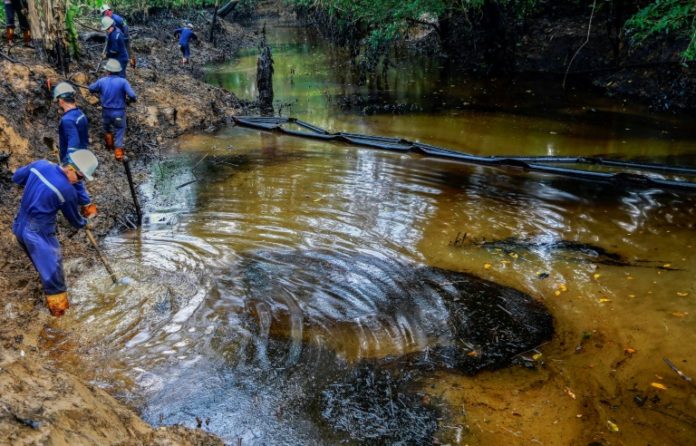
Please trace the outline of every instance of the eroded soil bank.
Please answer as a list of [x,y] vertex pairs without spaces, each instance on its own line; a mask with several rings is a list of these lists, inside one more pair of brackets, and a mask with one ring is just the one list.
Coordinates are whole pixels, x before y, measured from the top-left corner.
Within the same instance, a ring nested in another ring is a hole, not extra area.
[[[153,429],[131,410],[98,388],[87,384],[50,361],[38,345],[43,331],[50,330],[55,321],[45,309],[40,282],[33,268],[11,234],[11,226],[21,195],[21,189],[11,183],[11,174],[16,168],[40,158],[56,159],[49,146],[57,141],[58,109],[51,101],[46,84],[49,79],[54,83],[65,78],[48,65],[38,60],[34,50],[16,47],[10,51],[12,61],[0,58],[0,160],[0,198],[5,211],[0,218],[0,248],[4,253],[0,265],[0,289],[3,319],[0,325],[0,444],[101,444],[221,444],[220,440],[204,432],[175,427]],[[219,20],[215,47],[206,41],[193,48],[192,65],[182,68],[176,40],[169,33],[185,20],[193,22],[201,37],[207,35],[209,15],[191,11],[151,17],[148,22],[131,27],[139,68],[129,71],[129,81],[138,95],[138,102],[130,106],[128,114],[127,150],[133,160],[136,183],[145,179],[147,163],[169,149],[174,138],[187,131],[214,128],[226,122],[227,118],[245,108],[233,94],[198,81],[201,65],[230,58],[241,46],[252,45],[254,40],[239,25]],[[100,163],[96,179],[87,186],[100,212],[94,225],[99,236],[132,225],[134,212],[123,168],[103,147],[101,139],[101,114],[97,98],[78,87],[78,104],[90,120],[91,149],[95,151]],[[83,232],[73,230],[62,220],[58,229],[64,257],[82,259],[66,275],[69,284],[80,280],[80,274],[98,261]],[[94,71],[101,43],[83,42],[87,52],[81,60],[72,65],[68,78],[79,84],[89,84],[103,74]]]

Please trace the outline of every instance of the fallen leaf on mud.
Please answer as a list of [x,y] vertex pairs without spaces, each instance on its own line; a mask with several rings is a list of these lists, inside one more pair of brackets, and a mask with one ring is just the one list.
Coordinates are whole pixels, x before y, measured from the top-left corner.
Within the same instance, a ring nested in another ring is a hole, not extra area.
[[471,357],[475,357],[479,356],[479,353],[476,351],[471,351],[467,353],[467,356]]
[[667,390],[667,386],[666,386],[663,384],[655,382],[650,383],[651,387],[662,390]]
[[610,432],[619,432],[619,428],[617,424],[616,424],[610,420],[607,420],[607,426]]
[[576,395],[575,394],[570,388],[566,387],[565,386],[564,391],[565,393],[573,399],[576,399]]

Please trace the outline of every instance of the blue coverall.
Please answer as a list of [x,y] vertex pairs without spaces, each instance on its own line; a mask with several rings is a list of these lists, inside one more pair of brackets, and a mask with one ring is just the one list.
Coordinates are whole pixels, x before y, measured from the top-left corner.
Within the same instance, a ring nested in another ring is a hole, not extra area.
[[19,0],[4,0],[4,5],[6,20],[6,28],[15,28],[15,14],[19,21],[21,31],[29,31],[30,27],[27,18],[23,12],[24,7],[26,6],[23,1]]
[[[88,119],[79,108],[75,108],[66,112],[61,119],[58,130],[59,136],[59,158],[61,163],[66,163],[68,155],[79,149],[87,149],[89,144],[88,130],[89,126]],[[78,194],[78,203],[82,206],[89,204],[91,199],[82,181],[78,181],[74,186]]]
[[129,29],[125,22],[125,20],[120,16],[114,13],[112,13],[110,17],[114,20],[116,28],[118,28],[122,33],[126,42],[128,42],[129,38],[129,34],[128,33]]
[[19,243],[28,255],[39,274],[46,294],[51,295],[67,291],[65,282],[60,245],[55,235],[56,215],[59,209],[74,228],[83,228],[88,222],[80,215],[79,208],[78,193],[65,174],[60,166],[45,160],[38,160],[18,169],[13,176],[13,182],[25,187],[19,210],[15,218],[12,230]]
[[118,27],[114,27],[113,31],[108,34],[107,39],[106,56],[117,60],[121,63],[122,71],[118,74],[125,79],[126,76],[126,70],[129,60],[129,56],[123,34]]
[[184,58],[188,59],[190,55],[189,43],[191,39],[197,39],[197,37],[191,29],[185,27],[174,30],[174,36],[179,35],[179,41],[180,49]]
[[108,133],[115,133],[115,148],[123,148],[126,129],[126,96],[135,101],[137,98],[128,81],[121,77],[112,74],[101,78],[89,86],[90,93],[99,93],[102,106],[103,126],[104,131]]

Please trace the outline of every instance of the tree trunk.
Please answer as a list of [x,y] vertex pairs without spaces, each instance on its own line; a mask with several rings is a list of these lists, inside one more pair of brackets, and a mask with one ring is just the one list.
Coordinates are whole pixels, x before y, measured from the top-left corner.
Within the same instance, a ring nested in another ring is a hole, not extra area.
[[274,69],[273,68],[273,62],[270,47],[265,44],[265,40],[261,49],[261,53],[257,61],[257,86],[260,110],[263,116],[273,116],[273,93],[272,78]]
[[48,59],[52,63],[65,74],[68,70],[69,66],[69,55],[67,49],[67,34],[65,26],[65,16],[69,0],[29,0],[28,5],[30,26],[35,45],[40,58],[44,60]]

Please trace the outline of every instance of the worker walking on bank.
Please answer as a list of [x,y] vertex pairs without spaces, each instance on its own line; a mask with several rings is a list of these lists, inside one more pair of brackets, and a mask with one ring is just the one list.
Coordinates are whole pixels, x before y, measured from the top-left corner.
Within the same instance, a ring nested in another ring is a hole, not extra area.
[[198,38],[193,31],[193,26],[190,22],[183,27],[176,29],[174,32],[174,37],[179,36],[179,42],[180,50],[182,54],[182,64],[187,64],[190,56],[190,51],[189,44],[191,40],[198,40]]
[[115,25],[114,20],[110,17],[103,17],[101,21],[101,30],[107,32],[107,42],[103,58],[116,59],[121,65],[121,71],[118,75],[124,78],[126,77],[126,70],[129,59],[129,55],[126,46],[123,34]]
[[114,13],[112,9],[109,5],[105,4],[99,9],[103,17],[110,17],[114,22],[115,27],[120,30],[123,35],[126,46],[126,50],[130,56],[130,64],[132,68],[136,68],[136,60],[134,54],[131,50],[129,32],[129,28],[125,22],[124,18]]
[[53,316],[62,316],[69,306],[67,291],[63,270],[61,248],[56,236],[56,215],[60,210],[72,226],[79,229],[88,225],[88,221],[80,215],[78,194],[74,186],[83,178],[90,180],[98,164],[96,157],[88,150],[79,150],[67,155],[67,162],[58,165],[45,160],[38,160],[16,170],[13,176],[13,182],[25,188],[19,209],[13,224],[12,231],[19,243],[31,260],[41,278],[48,308]]
[[4,5],[6,25],[6,37],[9,45],[13,45],[15,30],[15,16],[17,17],[23,36],[24,46],[29,47],[31,43],[31,36],[29,24],[26,13],[28,6],[26,0],[4,0]]
[[126,128],[126,104],[138,100],[129,83],[125,78],[119,76],[122,67],[119,61],[115,59],[109,59],[103,68],[110,74],[101,78],[89,86],[90,93],[99,93],[102,108],[104,140],[107,150],[113,150],[116,160],[123,161],[125,153],[124,148],[124,143]]
[[[66,82],[61,82],[53,89],[53,96],[63,114],[58,127],[59,139],[59,150],[58,157],[60,163],[67,163],[69,155],[79,150],[87,149],[89,145],[89,135],[88,137],[89,126],[88,119],[81,110],[77,107],[75,97],[76,92],[72,86]],[[78,195],[78,203],[82,208],[82,214],[87,218],[95,217],[97,213],[97,209],[95,204],[91,203],[91,199],[83,182],[80,181],[74,185]]]

